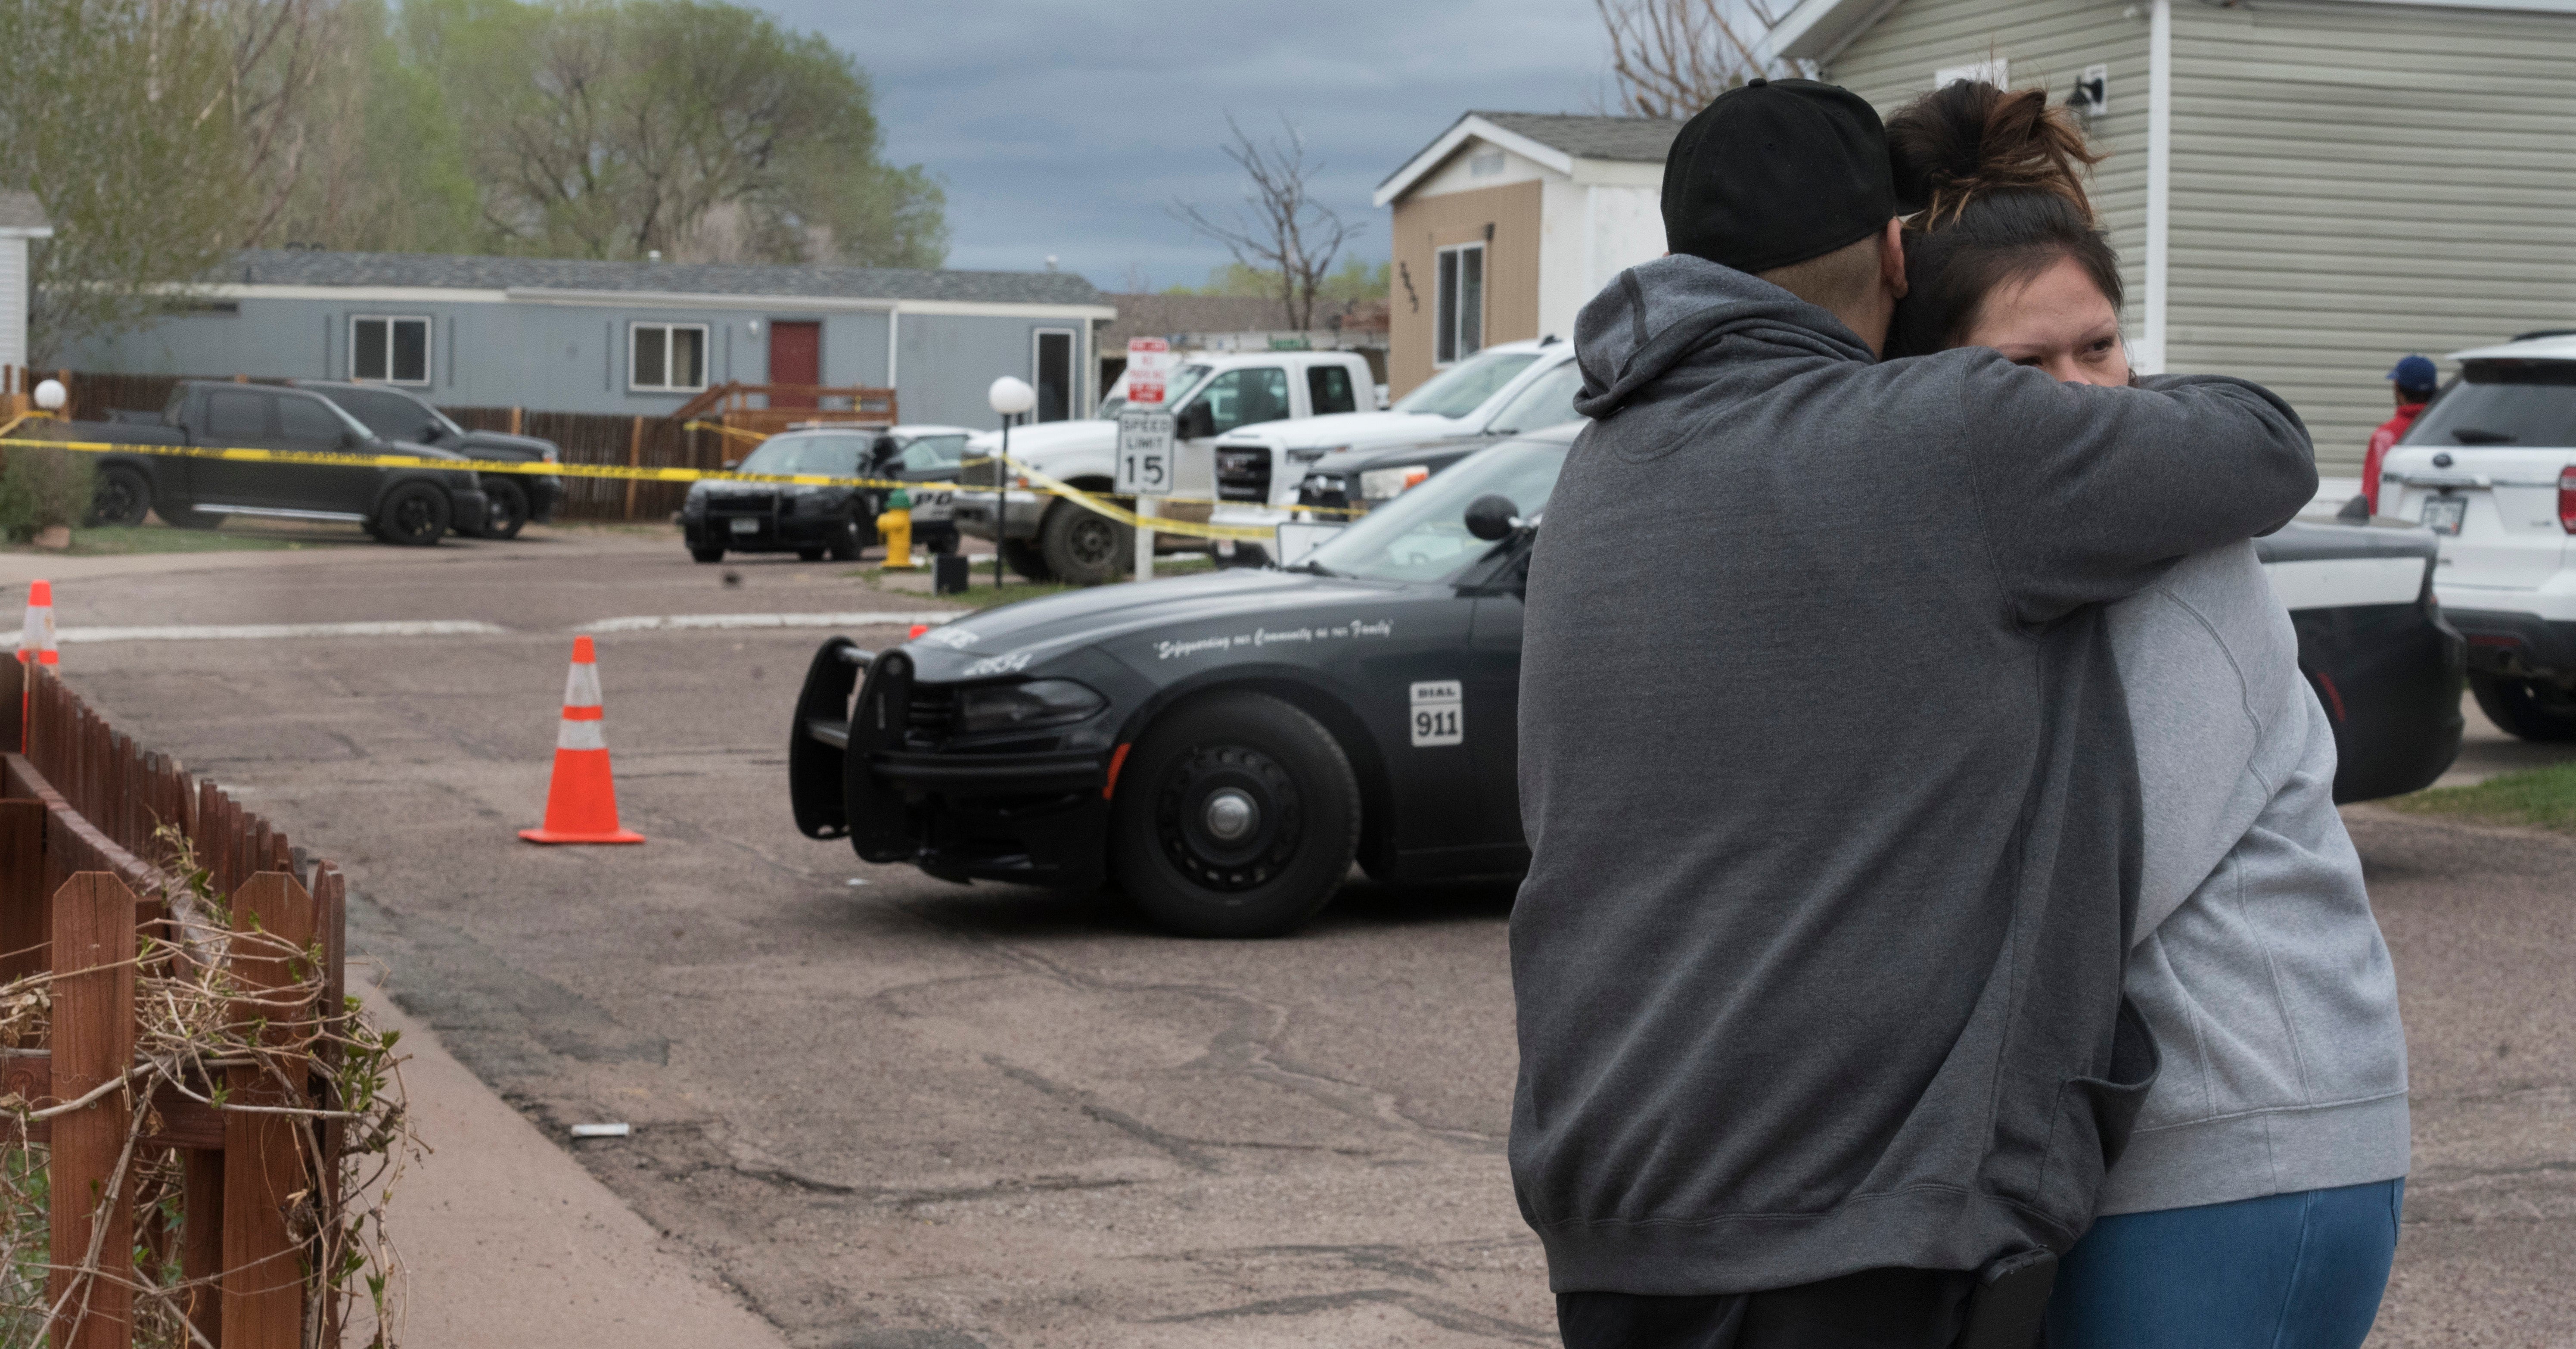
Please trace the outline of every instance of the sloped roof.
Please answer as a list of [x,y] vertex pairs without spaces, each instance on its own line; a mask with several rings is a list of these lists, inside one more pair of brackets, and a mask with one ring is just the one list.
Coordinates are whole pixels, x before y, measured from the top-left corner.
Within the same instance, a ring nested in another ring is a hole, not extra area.
[[0,190],[0,229],[23,231],[50,231],[51,223],[38,198],[29,190]]
[[[1112,293],[1102,297],[1117,307],[1118,318],[1100,330],[1099,350],[1106,353],[1122,350],[1130,338],[1199,334],[1288,331],[1289,320],[1283,303],[1276,298],[1122,293]],[[1387,327],[1385,300],[1334,301],[1318,299],[1312,311],[1311,331],[1332,331],[1332,317],[1340,315],[1343,331],[1379,331]]]
[[1559,173],[1572,174],[1576,160],[1662,164],[1683,122],[1658,119],[1588,115],[1469,111],[1379,184],[1373,195],[1373,205],[1386,206],[1440,166],[1471,136],[1502,146]]
[[1481,111],[1470,113],[1497,126],[1577,157],[1619,161],[1663,163],[1683,122],[1631,117]]
[[490,290],[524,289],[689,294],[1106,306],[1106,299],[1084,276],[1063,272],[1017,272],[525,258],[517,257],[254,249],[239,251],[228,269],[208,279],[219,284],[434,288]]

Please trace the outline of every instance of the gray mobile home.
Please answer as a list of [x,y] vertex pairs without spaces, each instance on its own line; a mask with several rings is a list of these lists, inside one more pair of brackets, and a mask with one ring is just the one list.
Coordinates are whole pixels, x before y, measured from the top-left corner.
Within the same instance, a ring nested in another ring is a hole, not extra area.
[[2132,360],[2143,370],[2240,373],[2288,396],[2310,424],[2326,472],[2357,470],[2371,429],[2389,414],[2385,373],[2404,352],[2439,354],[2540,328],[2576,326],[2576,0],[1819,0],[1802,0],[1772,36],[1776,54],[1818,63],[1822,77],[1858,90],[1886,113],[1950,78],[1984,76],[2066,95],[2098,78],[2104,98],[2088,129],[2111,157],[2098,169],[2099,202],[2125,265]]
[[1038,420],[1083,416],[1098,398],[1093,332],[1116,314],[1089,282],[1073,274],[565,260],[252,249],[145,328],[72,346],[57,363],[107,373],[381,380],[411,388],[443,406],[516,406],[560,412],[666,415],[709,386],[735,382],[895,387],[905,421],[992,425],[986,390],[996,376],[1018,375],[1040,391]]

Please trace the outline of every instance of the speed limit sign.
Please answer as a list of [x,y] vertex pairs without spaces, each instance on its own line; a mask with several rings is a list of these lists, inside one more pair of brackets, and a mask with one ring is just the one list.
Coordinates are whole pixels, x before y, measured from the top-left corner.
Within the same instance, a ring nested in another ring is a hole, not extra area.
[[1174,415],[1168,411],[1131,408],[1120,413],[1113,491],[1130,496],[1168,496],[1172,493],[1174,465]]

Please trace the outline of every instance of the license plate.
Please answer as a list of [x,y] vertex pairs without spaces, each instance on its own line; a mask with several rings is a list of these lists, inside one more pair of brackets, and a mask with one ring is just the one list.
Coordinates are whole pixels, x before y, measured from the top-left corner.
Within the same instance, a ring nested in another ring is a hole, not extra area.
[[911,514],[914,521],[945,520],[951,517],[955,495],[953,491],[935,491],[916,491],[911,493],[913,504]]
[[2423,505],[2420,522],[2437,534],[2458,535],[2467,505],[2465,497],[2445,495],[2427,499]]
[[734,534],[753,534],[759,532],[760,522],[757,518],[743,517],[731,519],[729,527]]

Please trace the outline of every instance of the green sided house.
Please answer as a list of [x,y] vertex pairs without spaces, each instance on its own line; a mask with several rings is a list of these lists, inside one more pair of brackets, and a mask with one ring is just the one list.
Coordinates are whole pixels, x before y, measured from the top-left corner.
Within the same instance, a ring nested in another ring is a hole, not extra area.
[[2576,328],[2576,0],[1803,0],[1771,35],[1774,55],[1807,62],[1890,113],[1916,95],[1962,76],[2045,87],[2059,100],[2098,90],[2088,130],[2110,157],[2097,171],[2098,200],[2124,262],[2132,360],[2142,371],[2227,372],[2258,380],[2289,398],[2312,426],[2323,472],[2352,475],[2390,400],[2384,374],[2402,353],[2441,354],[2539,329]]

